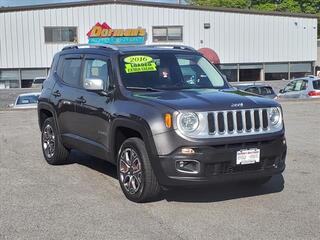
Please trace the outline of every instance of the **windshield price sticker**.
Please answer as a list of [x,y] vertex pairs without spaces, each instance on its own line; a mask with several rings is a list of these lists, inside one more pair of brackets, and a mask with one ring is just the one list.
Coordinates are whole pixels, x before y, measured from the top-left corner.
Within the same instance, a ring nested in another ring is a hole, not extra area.
[[129,56],[124,59],[125,65],[125,69],[126,73],[130,73],[145,72],[157,71],[156,66],[156,64],[151,57],[147,56]]

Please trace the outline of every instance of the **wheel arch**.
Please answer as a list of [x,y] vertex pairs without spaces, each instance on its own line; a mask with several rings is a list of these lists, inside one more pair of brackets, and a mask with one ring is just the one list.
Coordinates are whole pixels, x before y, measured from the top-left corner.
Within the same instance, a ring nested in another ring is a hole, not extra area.
[[118,152],[123,141],[131,137],[137,137],[143,140],[146,146],[149,157],[153,156],[157,154],[150,127],[145,121],[141,119],[138,120],[134,119],[121,118],[114,120],[111,130],[110,139],[111,144],[110,148],[115,160],[117,158]]
[[55,122],[57,126],[57,121],[56,115],[54,109],[50,104],[42,102],[39,102],[38,105],[38,122],[40,130],[42,129],[42,126],[46,118],[51,117],[53,117],[55,121]]
[[158,180],[163,179],[166,177],[163,172],[159,159],[158,154],[151,130],[147,122],[140,118],[129,119],[124,117],[122,118],[117,118],[114,122],[111,128],[111,131],[109,143],[111,143],[110,148],[111,151],[110,154],[113,154],[114,163],[117,164],[118,152],[121,145],[116,148],[116,144],[114,140],[116,139],[117,135],[119,128],[123,128],[132,130],[139,134],[145,145],[150,162],[154,172]]

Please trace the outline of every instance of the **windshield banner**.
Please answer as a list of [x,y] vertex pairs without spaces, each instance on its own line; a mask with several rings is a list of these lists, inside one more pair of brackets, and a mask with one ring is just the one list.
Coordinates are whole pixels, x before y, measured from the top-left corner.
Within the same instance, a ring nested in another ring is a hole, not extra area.
[[130,73],[145,72],[157,71],[156,64],[152,58],[148,56],[136,55],[138,56],[131,56],[124,58],[125,65],[125,69],[126,73]]

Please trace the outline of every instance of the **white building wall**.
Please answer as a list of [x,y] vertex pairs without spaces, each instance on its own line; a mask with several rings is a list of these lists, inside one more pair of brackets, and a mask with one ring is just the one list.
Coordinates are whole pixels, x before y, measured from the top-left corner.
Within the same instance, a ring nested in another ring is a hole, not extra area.
[[[245,63],[268,62],[311,61],[317,61],[317,19],[297,17],[264,15],[184,9],[144,6],[127,5],[115,3],[111,4],[91,5],[63,8],[56,8],[7,12],[0,12],[0,68],[24,68],[49,67],[54,53],[60,50],[65,44],[45,44],[44,39],[44,26],[78,26],[79,43],[84,43],[88,41],[86,34],[96,22],[106,22],[113,28],[132,28],[141,27],[146,28],[148,36],[146,43],[152,45],[152,26],[183,25],[183,42],[179,43],[192,46],[197,49],[201,47],[209,47],[215,50],[220,57],[222,63]],[[204,29],[204,23],[210,23],[211,29]]]
[[320,66],[320,39],[318,39],[318,43],[317,46],[318,44],[317,51],[317,59],[316,66]]

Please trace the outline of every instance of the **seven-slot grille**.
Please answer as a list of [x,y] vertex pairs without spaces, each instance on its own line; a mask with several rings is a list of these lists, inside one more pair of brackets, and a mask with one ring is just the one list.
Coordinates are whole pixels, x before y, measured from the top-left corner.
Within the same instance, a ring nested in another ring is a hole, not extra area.
[[270,125],[268,119],[268,109],[249,109],[247,110],[239,110],[221,111],[209,112],[207,116],[208,118],[208,130],[210,135],[216,135],[214,134],[223,135],[227,134],[230,135],[240,133],[259,132],[268,131]]

